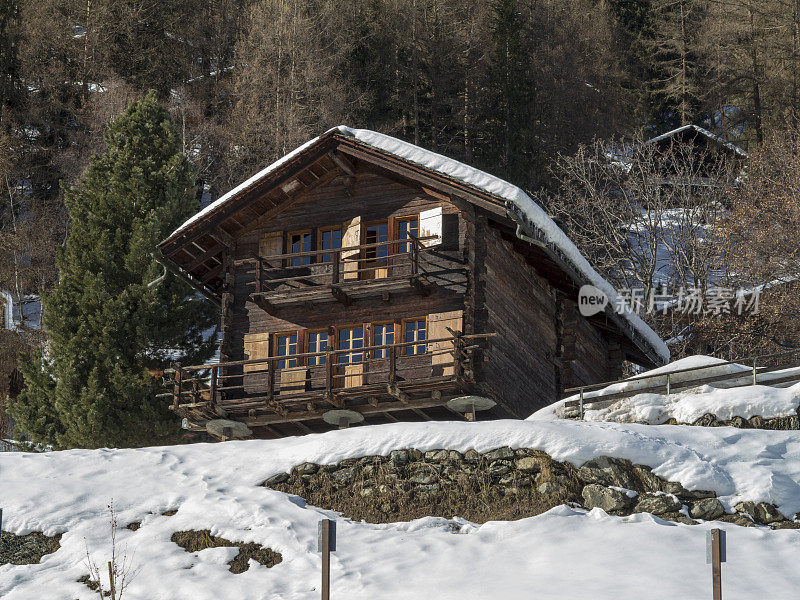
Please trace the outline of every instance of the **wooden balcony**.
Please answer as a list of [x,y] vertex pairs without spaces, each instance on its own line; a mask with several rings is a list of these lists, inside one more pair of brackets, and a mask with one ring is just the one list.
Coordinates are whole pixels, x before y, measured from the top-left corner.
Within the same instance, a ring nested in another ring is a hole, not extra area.
[[304,303],[339,302],[348,305],[355,299],[389,293],[408,292],[427,294],[431,287],[427,256],[435,250],[425,243],[437,238],[434,236],[398,241],[391,241],[347,247],[331,250],[322,250],[266,256],[255,256],[237,261],[237,265],[246,264],[253,268],[254,288],[249,298],[267,312],[273,313],[283,306]]
[[203,428],[206,421],[220,417],[244,422],[250,429],[288,423],[296,424],[303,432],[313,431],[308,425],[320,426],[327,411],[344,409],[357,412],[366,417],[389,414],[388,420],[399,420],[390,414],[408,410],[422,415],[425,409],[445,406],[449,399],[472,393],[474,381],[474,356],[477,349],[486,352],[492,334],[464,335],[453,332],[452,337],[368,347],[352,350],[338,350],[184,367],[177,364],[167,372],[173,392],[161,395],[171,397],[173,410],[197,428]]

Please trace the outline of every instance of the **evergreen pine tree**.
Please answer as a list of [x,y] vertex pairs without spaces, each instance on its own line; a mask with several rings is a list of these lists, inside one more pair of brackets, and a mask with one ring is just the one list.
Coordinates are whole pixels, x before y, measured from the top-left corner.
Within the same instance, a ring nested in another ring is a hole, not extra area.
[[59,283],[43,300],[44,323],[50,342],[46,355],[22,363],[27,388],[9,408],[20,428],[34,440],[57,448],[143,445],[174,440],[180,431],[177,419],[156,396],[161,382],[151,374],[175,359],[192,363],[207,359],[213,351],[213,340],[204,341],[203,332],[213,327],[214,312],[210,304],[170,274],[161,284],[147,287],[162,271],[151,255],[157,244],[197,209],[192,172],[167,113],[151,92],[110,123],[105,134],[106,152],[93,158],[79,186],[66,190],[65,199],[70,218],[69,236],[58,257]]

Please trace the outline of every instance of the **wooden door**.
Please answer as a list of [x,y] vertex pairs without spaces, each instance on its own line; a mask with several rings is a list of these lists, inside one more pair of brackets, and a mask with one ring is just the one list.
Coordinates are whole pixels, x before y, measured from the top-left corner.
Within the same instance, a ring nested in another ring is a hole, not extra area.
[[[463,310],[445,312],[429,314],[427,318],[427,338],[431,340],[452,337],[452,333],[448,329],[461,334],[463,325]],[[432,357],[432,376],[453,376],[455,372],[454,364],[455,356],[455,342],[450,340],[428,344]]]
[[[259,255],[262,257],[269,257],[283,254],[283,232],[269,232],[263,234],[259,239]],[[282,265],[274,261],[265,260],[264,262],[266,267],[281,267]]]

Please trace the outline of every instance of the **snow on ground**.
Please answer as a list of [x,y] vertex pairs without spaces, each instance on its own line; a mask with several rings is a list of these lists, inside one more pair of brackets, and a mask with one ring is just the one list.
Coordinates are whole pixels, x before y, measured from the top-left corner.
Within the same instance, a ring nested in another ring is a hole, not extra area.
[[[331,463],[350,457],[386,453],[397,448],[476,450],[481,452],[504,445],[535,448],[576,464],[604,453],[651,466],[656,474],[692,489],[714,489],[727,507],[741,500],[774,502],[786,516],[800,511],[800,439],[795,432],[562,421],[497,421],[476,423],[401,423],[351,429],[295,438],[125,450],[78,450],[40,454],[0,454],[0,504],[4,509],[3,529],[20,534],[40,529],[48,534],[63,533],[61,549],[32,566],[0,565],[0,597],[10,600],[90,599],[94,593],[74,580],[86,573],[84,543],[99,563],[107,561],[108,502],[113,498],[122,527],[117,540],[134,552],[133,565],[140,570],[125,596],[131,600],[274,599],[318,599],[320,558],[316,551],[317,521],[328,513],[306,505],[300,498],[258,486],[268,477],[304,461]],[[664,522],[648,515],[616,517],[562,506],[539,516],[514,522],[464,523],[456,534],[451,520],[431,518],[386,526],[340,521],[337,550],[332,558],[333,596],[350,600],[451,598],[637,599],[647,596],[670,598],[710,596],[710,574],[705,562],[705,532],[713,523],[691,526]],[[800,579],[795,563],[800,547],[800,531],[724,526],[728,532],[728,563],[724,566],[726,599],[794,598]],[[269,570],[252,562],[249,571],[233,576],[226,565],[236,550],[216,548],[190,555],[169,540],[173,531],[206,528],[227,539],[258,542],[281,553],[284,561]],[[143,520],[140,530],[127,531],[125,523]],[[167,509],[179,509],[174,517],[159,516]]]
[[[739,364],[723,364],[723,360],[709,356],[697,355],[678,360],[666,366],[641,373],[624,381],[612,384],[602,389],[585,392],[584,399],[587,404],[612,394],[642,390],[642,393],[619,399],[611,405],[599,408],[585,407],[584,418],[588,421],[609,421],[634,423],[662,424],[673,418],[682,423],[692,423],[707,413],[714,414],[718,420],[729,420],[734,417],[750,418],[757,415],[765,419],[795,415],[800,405],[800,383],[786,382],[770,387],[769,382],[791,375],[800,375],[800,368],[795,367],[756,374],[757,385],[752,385],[752,367]],[[731,374],[728,379],[677,391],[670,394],[646,392],[647,388],[666,386],[666,373],[670,373],[671,386],[711,377]],[[564,402],[580,398],[575,395],[537,411],[528,420],[552,420],[562,416]]]

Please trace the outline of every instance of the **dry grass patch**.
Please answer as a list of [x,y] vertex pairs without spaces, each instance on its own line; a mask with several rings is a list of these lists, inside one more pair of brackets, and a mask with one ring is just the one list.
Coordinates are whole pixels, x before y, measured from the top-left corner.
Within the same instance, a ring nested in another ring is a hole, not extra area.
[[225,547],[239,547],[239,552],[235,558],[228,563],[231,573],[238,574],[247,571],[249,567],[249,558],[254,560],[265,567],[270,568],[281,562],[283,558],[281,554],[254,542],[247,543],[231,541],[217,536],[213,536],[209,530],[189,530],[176,532],[171,536],[171,540],[188,552],[195,553],[208,548]]
[[0,564],[13,564],[17,565],[36,564],[40,562],[43,556],[56,552],[60,547],[61,534],[52,537],[46,536],[39,532],[35,532],[20,536],[4,531],[0,537]]

